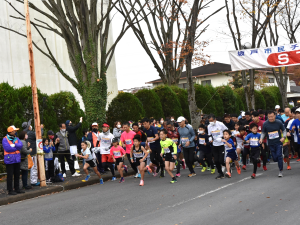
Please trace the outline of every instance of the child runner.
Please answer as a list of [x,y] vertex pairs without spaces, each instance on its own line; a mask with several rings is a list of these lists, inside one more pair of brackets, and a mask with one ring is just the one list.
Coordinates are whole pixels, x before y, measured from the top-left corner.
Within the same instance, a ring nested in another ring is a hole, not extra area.
[[177,144],[170,139],[166,137],[168,133],[166,129],[162,129],[160,133],[160,140],[161,138],[160,144],[162,149],[160,154],[163,158],[165,162],[165,169],[166,169],[168,174],[170,175],[172,179],[170,182],[170,183],[174,183],[178,181],[177,180],[175,176],[174,176],[172,172],[175,166],[175,161],[177,158]]
[[47,168],[46,173],[46,183],[51,183],[51,178],[54,177],[54,163],[53,152],[57,151],[52,140],[51,139],[49,143],[49,140],[45,138],[43,140],[43,150],[45,153],[44,157],[45,161],[45,167]]
[[142,145],[141,147],[140,137],[139,135],[135,135],[133,139],[133,146],[131,147],[130,156],[131,163],[135,163],[139,170],[141,174],[140,186],[144,186],[144,178],[145,172],[147,169],[150,174],[152,171],[148,165],[145,168],[145,164],[148,153]]
[[231,138],[231,132],[228,130],[224,130],[223,133],[223,137],[222,142],[224,143],[226,154],[226,166],[227,172],[225,175],[226,177],[231,178],[230,167],[230,163],[231,159],[235,164],[237,169],[237,173],[240,174],[241,174],[241,170],[238,162],[238,158],[235,146],[233,141]]
[[[238,123],[235,123],[235,129],[232,133],[232,134],[235,138],[236,142],[236,147],[237,145],[236,150],[238,155],[238,159],[240,162],[240,155],[243,149],[244,149],[243,140],[244,133],[246,129],[243,127],[238,125]],[[240,134],[240,132],[241,130],[243,135]]]
[[248,143],[250,143],[251,152],[250,153],[250,159],[251,157],[254,168],[253,166],[253,173],[251,176],[254,180],[256,177],[257,165],[260,161],[260,146],[259,142],[261,134],[257,133],[258,129],[258,125],[256,123],[252,123],[250,126],[251,133],[246,136],[245,141]]
[[200,153],[199,157],[199,161],[202,165],[203,167],[201,171],[201,172],[205,172],[207,169],[206,165],[203,159],[205,158],[211,168],[211,174],[214,174],[215,172],[214,164],[212,160],[212,155],[211,148],[209,140],[209,136],[205,133],[205,129],[206,129],[205,125],[201,124],[199,127],[198,141],[197,143]]
[[118,138],[114,138],[112,141],[113,146],[110,150],[110,154],[112,157],[115,164],[116,165],[121,177],[119,183],[121,183],[125,182],[123,175],[123,168],[127,174],[127,166],[125,165],[123,165],[124,161],[124,157],[126,154],[125,150],[120,146],[118,144],[119,140]]
[[89,148],[90,147],[90,143],[87,141],[85,141],[81,143],[81,149],[82,147],[81,154],[82,155],[76,154],[76,158],[77,157],[84,159],[85,159],[85,164],[83,168],[83,169],[87,176],[86,176],[85,180],[81,180],[84,182],[86,182],[89,180],[90,176],[88,171],[88,167],[92,167],[95,173],[96,173],[100,180],[100,183],[101,185],[104,184],[100,174],[98,170],[97,169],[95,160],[93,157]]

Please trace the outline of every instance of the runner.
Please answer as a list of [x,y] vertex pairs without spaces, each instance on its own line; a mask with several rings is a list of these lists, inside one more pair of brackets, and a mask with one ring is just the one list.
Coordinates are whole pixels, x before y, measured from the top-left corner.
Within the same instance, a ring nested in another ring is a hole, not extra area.
[[125,150],[120,146],[118,144],[119,140],[118,138],[114,138],[112,141],[113,146],[112,146],[110,150],[110,154],[112,157],[115,164],[116,165],[121,177],[119,183],[121,183],[125,182],[123,175],[123,171],[124,169],[127,174],[127,166],[122,164],[124,163],[124,157],[126,154]]
[[166,129],[162,129],[160,133],[160,140],[161,138],[160,144],[162,149],[161,152],[161,158],[162,156],[165,162],[165,168],[167,172],[171,177],[173,179],[169,182],[172,183],[176,183],[177,181],[176,177],[174,176],[172,172],[175,166],[175,161],[177,158],[177,147],[176,143],[169,138],[167,138],[167,135],[168,133]]
[[[240,125],[239,127],[238,123],[235,123],[235,129],[232,133],[232,136],[235,137],[236,147],[237,145],[236,149],[238,156],[238,161],[240,161],[240,155],[244,148],[243,142],[243,138],[240,135],[240,129],[239,131]],[[243,128],[241,125],[241,129]],[[244,131],[246,130],[244,129],[243,129]]]
[[[282,147],[282,143],[283,143],[286,137],[286,131],[283,125],[283,123],[275,119],[276,117],[275,112],[273,111],[269,111],[268,114],[268,121],[266,121],[263,125],[263,127],[260,140],[260,144],[264,143],[263,142],[264,137],[267,136],[268,144],[270,150],[273,158],[274,162],[278,162],[279,172],[278,177],[282,177],[283,176],[282,172],[283,168]],[[281,136],[281,131],[283,135],[283,137],[281,137]],[[293,122],[292,127],[294,126]]]
[[[205,132],[206,128],[205,125],[201,124],[199,127],[199,133],[197,139],[197,145],[199,149],[200,153],[199,158],[199,163],[201,163],[203,167],[201,171],[201,172],[205,172],[209,167],[210,165],[211,170],[211,174],[214,174],[215,172],[214,164],[212,160],[211,144],[209,141],[209,137]],[[208,163],[204,162],[204,157]]]
[[194,161],[194,157],[195,143],[194,144],[195,134],[193,129],[190,125],[186,125],[185,118],[181,116],[181,117],[178,118],[177,121],[179,125],[178,131],[180,136],[179,141],[179,147],[181,147],[182,145],[185,161],[190,171],[190,173],[188,176],[188,177],[192,177],[197,175],[196,174],[192,166],[192,165]]
[[218,173],[218,177],[217,175],[216,179],[220,179],[224,178],[224,174],[222,170],[222,165],[225,166],[224,159],[224,153],[225,149],[224,148],[224,144],[222,141],[223,131],[227,130],[227,128],[222,122],[216,121],[216,117],[212,114],[208,116],[209,123],[208,128],[208,134],[210,137],[210,142],[212,142],[212,153],[214,157],[214,162],[216,166]]
[[[293,145],[294,155],[293,159],[297,159],[299,154],[298,153],[299,150],[298,145],[298,137],[296,132],[292,132],[291,130],[291,126],[293,122],[293,121],[297,119],[296,110],[298,108],[294,107],[291,111],[291,112],[293,119],[290,120],[287,126],[287,131],[290,131],[287,134],[287,136],[291,136],[292,140],[291,138],[291,144]],[[296,161],[300,161],[300,157],[299,159]]]
[[148,153],[142,145],[141,147],[140,137],[139,135],[135,135],[133,139],[133,145],[131,148],[130,155],[130,159],[132,163],[136,162],[135,163],[139,170],[141,174],[140,186],[144,186],[144,179],[145,171],[147,171],[147,169],[150,174],[152,171],[149,166],[146,166],[145,168],[145,164]]
[[256,123],[252,123],[250,126],[251,133],[246,136],[245,141],[248,143],[250,143],[251,152],[250,157],[252,159],[253,167],[253,173],[251,176],[254,180],[256,177],[256,170],[257,172],[258,163],[260,163],[260,153],[261,149],[260,146],[259,141],[261,134],[258,133],[258,126]]
[[83,169],[87,176],[86,176],[85,180],[81,180],[84,182],[86,182],[89,180],[90,176],[88,171],[88,167],[92,167],[95,173],[96,173],[100,180],[100,183],[101,185],[104,184],[103,179],[102,179],[100,174],[98,170],[97,169],[95,160],[90,150],[91,145],[90,142],[86,141],[85,141],[81,143],[81,155],[77,154],[76,153],[76,157],[78,157],[84,159],[85,159],[85,164],[83,168]]
[[235,163],[238,175],[239,174],[241,174],[241,170],[238,161],[238,157],[234,143],[232,139],[231,138],[232,135],[230,131],[228,130],[224,130],[223,133],[223,137],[222,142],[224,143],[226,154],[226,167],[227,171],[226,173],[226,177],[231,178],[231,173],[230,164],[232,160]]

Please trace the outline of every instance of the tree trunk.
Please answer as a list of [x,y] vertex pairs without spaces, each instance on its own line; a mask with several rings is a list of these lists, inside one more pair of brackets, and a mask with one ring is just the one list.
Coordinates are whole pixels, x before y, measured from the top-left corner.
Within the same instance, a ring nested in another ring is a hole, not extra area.
[[242,71],[241,74],[242,72],[242,79],[245,96],[246,102],[246,108],[247,106],[246,110],[249,111],[250,107],[249,106],[249,97],[248,99],[249,93],[248,94],[249,90],[249,89],[247,85],[246,71]]
[[190,112],[191,124],[194,129],[197,129],[200,124],[201,118],[201,113],[200,108],[199,110],[196,103],[195,94],[195,90],[192,78],[192,71],[191,64],[192,58],[188,57],[186,60],[186,70],[188,82],[188,98],[189,108]]
[[254,74],[255,74],[253,69],[251,69],[250,72],[250,83],[249,94],[250,102],[249,106],[251,109],[255,109],[255,94],[254,89],[255,91],[254,86]]

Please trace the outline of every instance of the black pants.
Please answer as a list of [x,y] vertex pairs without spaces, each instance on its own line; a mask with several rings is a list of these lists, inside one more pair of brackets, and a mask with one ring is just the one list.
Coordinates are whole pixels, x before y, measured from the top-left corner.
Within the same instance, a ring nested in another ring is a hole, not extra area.
[[250,148],[244,148],[242,157],[243,165],[246,165],[247,161],[247,155],[250,154]]
[[183,151],[186,164],[188,167],[190,171],[190,173],[195,173],[195,172],[192,166],[194,161],[194,156],[195,152],[194,154],[195,147],[191,147],[189,148],[183,148]]
[[152,151],[150,155],[150,159],[152,163],[156,165],[158,167],[160,166],[161,167],[161,171],[163,171],[164,165],[164,163],[162,157],[160,156],[161,150],[162,149],[159,148],[155,149],[151,149]]
[[267,157],[268,147],[266,144],[267,143],[264,143],[264,147],[265,148],[261,147],[261,153],[263,164],[263,166],[266,166],[267,161]]
[[7,190],[10,191],[8,192],[13,191],[13,177],[14,179],[14,188],[15,190],[19,190],[19,186],[20,168],[20,163],[15,163],[13,164],[6,164],[7,178]]
[[103,162],[102,164],[104,171],[106,168],[110,168],[110,170],[112,174],[113,177],[115,177],[115,171],[113,165],[113,163],[109,162]]
[[57,152],[60,154],[58,154],[61,165],[61,167],[62,173],[66,173],[65,164],[65,159],[66,159],[69,165],[70,170],[72,175],[75,173],[74,164],[73,158],[72,160],[71,157],[70,150],[66,150],[68,151],[63,151]]
[[256,174],[257,168],[257,163],[260,162],[259,155],[260,157],[260,147],[255,147],[257,148],[251,148],[251,152],[250,157],[252,159],[253,167],[254,165],[253,169],[253,173]]
[[225,150],[224,145],[220,146],[212,146],[212,152],[214,156],[214,161],[219,174],[223,174],[222,169],[222,165],[226,165],[224,163],[224,154]]
[[176,167],[177,171],[177,174],[180,173],[180,166],[182,165],[179,165],[184,163],[179,159],[179,157],[181,153],[182,152],[178,153],[177,154],[177,162],[178,162]]
[[98,162],[97,163],[97,169],[99,173],[104,173],[104,169],[102,163],[102,158],[100,152],[98,152],[95,154]]
[[53,160],[45,160],[45,162],[47,161],[48,167],[48,171],[46,171],[46,179],[48,180],[53,177],[54,177],[54,160],[52,159]]
[[138,172],[135,162],[132,163],[130,158],[130,154],[127,153],[126,156],[127,154],[127,158],[130,163],[130,164],[132,168],[135,172],[135,173],[139,173]]
[[28,174],[28,170],[21,170],[22,180],[23,187],[27,187]]
[[199,163],[201,163],[203,167],[205,167],[205,163],[203,159],[205,158],[208,163],[208,166],[210,166],[212,170],[213,168],[214,170],[214,164],[212,160],[212,153],[210,152],[204,153],[206,152],[200,151],[199,159]]

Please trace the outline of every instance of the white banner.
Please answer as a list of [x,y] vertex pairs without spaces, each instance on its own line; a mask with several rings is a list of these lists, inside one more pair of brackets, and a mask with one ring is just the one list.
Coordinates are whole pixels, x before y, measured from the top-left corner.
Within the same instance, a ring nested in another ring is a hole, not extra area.
[[289,44],[289,45],[269,47],[254,49],[248,49],[236,51],[229,51],[230,58],[232,71],[237,71],[242,70],[263,68],[280,67],[298,65],[300,64],[300,44]]

